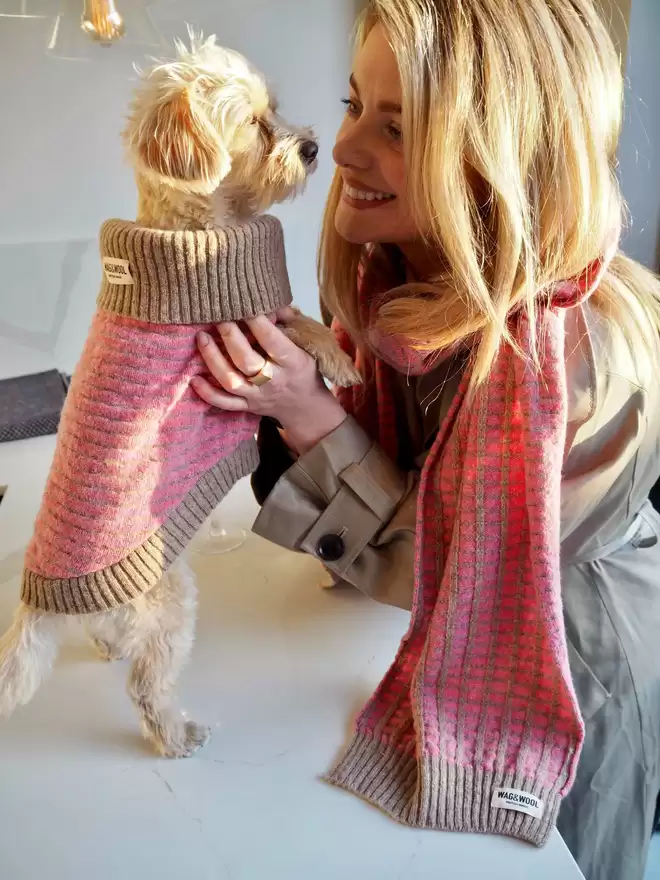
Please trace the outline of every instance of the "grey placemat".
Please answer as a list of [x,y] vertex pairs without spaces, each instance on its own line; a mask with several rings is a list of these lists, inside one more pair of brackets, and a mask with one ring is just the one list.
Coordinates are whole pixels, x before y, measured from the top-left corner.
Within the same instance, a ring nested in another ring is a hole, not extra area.
[[0,442],[8,442],[56,433],[70,378],[55,370],[40,373],[0,380]]

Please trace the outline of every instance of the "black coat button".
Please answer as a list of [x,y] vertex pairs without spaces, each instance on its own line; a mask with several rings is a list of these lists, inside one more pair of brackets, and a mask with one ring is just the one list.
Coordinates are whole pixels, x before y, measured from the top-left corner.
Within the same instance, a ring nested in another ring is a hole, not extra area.
[[343,539],[340,535],[334,534],[326,534],[319,539],[317,546],[317,554],[320,559],[327,562],[336,562],[345,554],[345,544]]

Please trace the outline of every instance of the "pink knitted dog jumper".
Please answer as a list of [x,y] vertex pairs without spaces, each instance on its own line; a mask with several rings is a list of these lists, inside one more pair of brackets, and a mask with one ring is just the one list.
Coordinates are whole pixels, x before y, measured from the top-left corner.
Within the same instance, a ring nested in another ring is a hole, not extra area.
[[[580,280],[564,285],[539,306],[536,333],[542,371],[503,344],[488,380],[469,397],[467,375],[426,459],[419,483],[416,537],[415,584],[411,621],[394,663],[358,719],[354,739],[329,779],[370,801],[401,822],[418,827],[508,834],[541,845],[546,841],[555,822],[561,799],[572,785],[584,732],[570,673],[562,617],[559,562],[560,486],[567,417],[563,309],[576,303],[597,285],[602,264],[594,264]],[[343,405],[395,461],[398,445],[394,409],[393,368],[422,372],[425,360],[395,340],[386,340],[373,365],[372,382],[337,393]],[[531,352],[531,328],[523,312],[511,318],[511,331],[523,354]],[[378,303],[379,291],[362,281],[361,304],[365,326]],[[348,335],[338,326],[338,341],[347,352],[356,355]]]
[[205,519],[236,481],[254,470],[258,462],[255,438],[258,417],[249,414],[219,412],[203,403],[190,387],[191,377],[207,372],[196,347],[196,333],[221,321],[241,319],[277,310],[291,301],[281,224],[267,215],[235,227],[211,231],[170,232],[145,229],[128,222],[108,221],[101,230],[101,254],[105,274],[96,313],[62,413],[55,455],[33,537],[26,554],[21,600],[31,608],[62,613],[93,613],[117,607],[151,588],[179,555]]

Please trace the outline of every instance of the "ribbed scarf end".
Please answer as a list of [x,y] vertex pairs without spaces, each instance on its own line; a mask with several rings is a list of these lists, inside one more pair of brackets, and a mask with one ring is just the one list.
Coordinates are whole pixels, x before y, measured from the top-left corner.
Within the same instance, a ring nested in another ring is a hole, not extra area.
[[[440,756],[426,755],[419,758],[399,746],[384,743],[363,732],[359,732],[332,771],[325,777],[326,781],[360,797],[402,824],[412,827],[446,831],[496,834],[510,836],[540,847],[546,843],[556,823],[561,797],[553,789],[515,773],[461,766],[445,761]],[[524,808],[538,811],[542,802],[541,818],[514,809],[517,800],[522,800]],[[518,792],[518,797],[505,793]],[[508,802],[509,806],[495,806]]]

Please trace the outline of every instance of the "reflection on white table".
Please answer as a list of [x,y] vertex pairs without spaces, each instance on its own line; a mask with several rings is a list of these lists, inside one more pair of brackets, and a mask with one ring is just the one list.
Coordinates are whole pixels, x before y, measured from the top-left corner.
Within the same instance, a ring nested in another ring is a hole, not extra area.
[[244,544],[248,537],[247,529],[229,523],[219,507],[208,519],[195,542],[194,552],[209,555],[222,555],[238,549]]
[[[242,547],[222,557],[189,553],[201,586],[198,635],[192,661],[178,688],[189,715],[213,725],[213,740],[191,760],[171,762],[155,757],[140,739],[136,716],[125,693],[126,665],[101,663],[79,633],[71,632],[54,674],[29,706],[0,723],[0,875],[8,880],[151,880],[354,880],[487,878],[491,880],[579,880],[581,875],[556,832],[543,851],[507,838],[416,831],[401,827],[367,804],[320,781],[348,736],[352,718],[373,691],[391,661],[407,622],[405,613],[371,603],[355,592],[321,590],[318,564],[309,557],[288,553],[251,535]],[[0,484],[10,487],[0,505],[0,628],[6,629],[18,596],[22,550],[30,535],[54,446],[53,437],[0,446]],[[223,521],[249,529],[256,509],[246,480],[236,487],[221,507]]]

